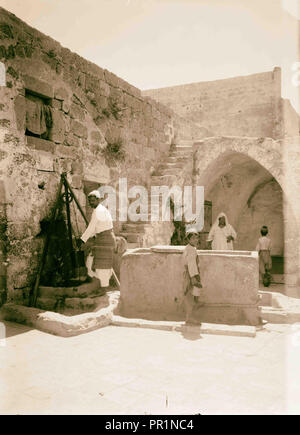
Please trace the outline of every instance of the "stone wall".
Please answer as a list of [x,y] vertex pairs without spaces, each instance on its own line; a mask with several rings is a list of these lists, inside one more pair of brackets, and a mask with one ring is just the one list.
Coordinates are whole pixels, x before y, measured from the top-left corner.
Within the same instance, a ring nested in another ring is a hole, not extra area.
[[[84,210],[90,214],[86,206],[86,193],[104,183],[116,187],[120,177],[127,177],[128,188],[133,185],[149,186],[153,170],[164,160],[175,137],[182,135],[189,140],[195,138],[197,128],[154,100],[142,96],[141,91],[110,72],[87,61],[26,24],[12,14],[0,7],[0,61],[6,72],[6,86],[0,86],[0,180],[3,184],[6,198],[7,230],[7,255],[9,262],[7,270],[7,281],[8,297],[20,302],[26,298],[35,276],[43,242],[40,232],[40,221],[49,217],[62,171],[67,173],[67,177]],[[78,220],[76,230],[79,235],[85,226],[79,214],[72,209]],[[115,227],[116,233],[121,228],[117,221]]]
[[[283,136],[287,127],[289,135],[293,135],[295,131],[299,132],[299,117],[291,106],[287,111],[281,97],[281,70],[277,66],[273,71],[221,80],[189,84],[144,91],[143,94],[151,97],[171,108],[179,115],[207,129],[207,136],[225,135],[278,138]],[[287,122],[287,126],[283,125],[284,117]]]

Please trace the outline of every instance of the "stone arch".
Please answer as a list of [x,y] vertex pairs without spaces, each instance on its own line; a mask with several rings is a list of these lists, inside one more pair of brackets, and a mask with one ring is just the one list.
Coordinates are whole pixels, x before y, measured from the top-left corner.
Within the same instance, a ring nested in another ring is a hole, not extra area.
[[[261,219],[248,220],[251,224],[248,231],[259,234],[259,220],[264,221],[263,216],[270,221],[273,227],[276,241],[276,255],[286,255],[286,240],[293,238],[293,249],[288,250],[288,263],[285,264],[289,282],[295,285],[299,279],[300,273],[299,248],[299,230],[296,224],[292,229],[289,223],[297,220],[290,217],[295,216],[292,201],[285,188],[285,181],[283,173],[283,157],[279,142],[271,139],[241,138],[211,138],[194,143],[195,150],[194,159],[194,180],[195,184],[204,186],[205,199],[213,201],[213,222],[219,211],[224,211],[233,225],[238,229],[241,225],[241,217],[248,212],[247,208],[256,200],[256,205],[260,203],[261,207],[265,211],[260,213]],[[244,233],[244,243],[239,243],[238,249],[255,249],[255,240],[246,242]],[[269,197],[264,206],[262,197],[263,193]],[[274,214],[268,212],[268,206],[273,207]],[[288,232],[289,238],[283,236]],[[261,222],[262,225],[268,222]]]

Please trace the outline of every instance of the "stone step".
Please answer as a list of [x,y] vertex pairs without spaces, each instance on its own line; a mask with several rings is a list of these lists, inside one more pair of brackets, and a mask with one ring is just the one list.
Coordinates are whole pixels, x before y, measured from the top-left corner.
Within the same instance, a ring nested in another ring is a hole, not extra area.
[[192,152],[176,151],[172,151],[169,153],[169,157],[173,157],[177,159],[177,160],[183,157],[187,159],[191,159],[193,158],[193,154]]
[[178,141],[176,145],[175,143],[175,146],[193,146],[194,142],[195,142],[194,140],[182,139]]
[[191,151],[193,150],[193,145],[184,145],[178,144],[171,148],[171,150],[176,150]]
[[176,180],[177,177],[174,175],[166,175],[154,176],[155,175],[151,176],[151,185],[153,186],[157,186],[164,185],[169,186],[173,185]]
[[177,162],[179,161],[169,162],[167,160],[167,162],[159,166],[159,169],[162,170],[166,169],[183,168],[184,164],[184,162]]
[[170,155],[166,161],[168,163],[175,163],[177,164],[182,163],[183,165],[192,158],[188,156],[187,157],[183,156],[179,157],[171,156]]
[[178,146],[170,148],[170,152],[172,153],[177,152],[182,152],[188,154],[193,152],[193,147],[187,146]]
[[165,168],[167,169],[162,169],[155,172],[156,177],[157,176],[172,175],[177,175],[181,172],[182,168]]

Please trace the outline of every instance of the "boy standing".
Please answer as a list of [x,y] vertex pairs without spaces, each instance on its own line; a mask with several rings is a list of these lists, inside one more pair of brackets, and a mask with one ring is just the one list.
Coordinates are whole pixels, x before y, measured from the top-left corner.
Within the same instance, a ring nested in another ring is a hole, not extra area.
[[256,249],[259,253],[259,271],[262,276],[264,286],[266,287],[270,286],[271,278],[270,272],[272,267],[271,250],[271,241],[269,237],[267,237],[268,231],[268,226],[262,226],[261,231],[261,236],[258,241]]
[[[199,267],[197,251],[196,247],[198,242],[198,233],[194,230],[190,230],[187,234],[188,245],[185,248],[183,252],[184,271],[185,277],[185,287],[184,296],[191,290],[193,297],[193,305],[199,304],[199,298],[202,286],[201,281]],[[187,312],[186,321],[188,321],[190,316],[191,312]]]

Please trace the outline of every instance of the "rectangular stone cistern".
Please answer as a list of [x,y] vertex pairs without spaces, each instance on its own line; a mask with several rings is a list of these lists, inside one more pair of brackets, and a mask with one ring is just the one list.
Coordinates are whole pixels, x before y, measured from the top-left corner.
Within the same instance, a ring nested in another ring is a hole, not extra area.
[[[183,246],[155,246],[150,248],[144,248],[127,251],[122,258],[121,267],[121,300],[120,309],[123,316],[133,318],[139,317],[150,320],[169,320],[178,321],[185,320],[186,310],[192,309],[192,296],[184,297],[184,268],[182,258]],[[259,286],[258,252],[242,251],[215,251],[199,250],[198,252],[203,290],[203,296],[204,306],[193,309],[192,320],[198,322],[256,325],[260,324],[260,310],[258,306],[259,298],[258,292]]]

